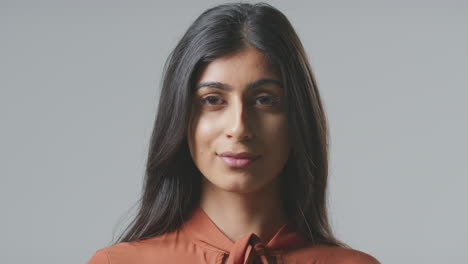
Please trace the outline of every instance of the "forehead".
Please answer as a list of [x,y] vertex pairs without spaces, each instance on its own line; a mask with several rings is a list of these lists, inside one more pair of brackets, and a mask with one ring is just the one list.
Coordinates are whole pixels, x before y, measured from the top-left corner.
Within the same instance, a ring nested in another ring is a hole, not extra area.
[[264,54],[254,48],[249,47],[233,54],[232,54],[218,58],[207,64],[201,71],[196,84],[203,82],[212,81],[221,81],[233,85],[237,83],[246,83],[265,78],[279,80],[279,76],[273,70]]

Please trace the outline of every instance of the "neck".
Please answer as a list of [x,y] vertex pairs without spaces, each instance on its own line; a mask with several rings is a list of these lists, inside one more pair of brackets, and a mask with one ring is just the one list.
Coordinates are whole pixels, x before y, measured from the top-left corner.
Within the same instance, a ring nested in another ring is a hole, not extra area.
[[281,198],[280,191],[279,177],[277,179],[257,192],[249,193],[241,193],[225,191],[215,187],[205,179],[203,179],[203,185],[200,206],[209,217],[216,225],[230,240],[234,242],[251,232],[259,236],[262,241],[268,242],[281,226],[285,223],[287,219]]

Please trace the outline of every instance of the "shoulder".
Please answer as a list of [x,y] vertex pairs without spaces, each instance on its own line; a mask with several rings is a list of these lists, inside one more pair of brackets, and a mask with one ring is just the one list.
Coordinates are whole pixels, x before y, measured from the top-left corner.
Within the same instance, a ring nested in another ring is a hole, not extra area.
[[122,242],[97,250],[86,264],[103,264],[138,263],[144,264],[148,263],[154,263],[154,260],[162,258],[167,255],[172,254],[176,251],[180,251],[180,249],[186,247],[188,242],[178,235],[179,232],[169,233],[143,240],[128,242]]
[[302,248],[293,253],[294,257],[293,258],[297,260],[315,260],[321,263],[332,264],[381,264],[376,258],[369,254],[355,249],[323,245],[315,245]]
[[354,249],[341,249],[339,252],[338,256],[337,261],[336,263],[343,264],[380,264],[380,262],[373,256],[365,252]]
[[100,249],[99,251],[98,249],[87,263],[88,264],[106,264],[110,263],[107,253],[104,249]]

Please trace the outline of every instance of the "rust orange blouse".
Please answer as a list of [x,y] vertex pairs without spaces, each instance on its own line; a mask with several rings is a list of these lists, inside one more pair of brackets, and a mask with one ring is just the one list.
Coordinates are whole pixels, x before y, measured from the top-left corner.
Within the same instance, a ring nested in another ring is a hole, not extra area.
[[305,238],[298,232],[296,232],[292,221],[284,223],[268,243],[263,243],[258,236],[252,233],[246,235],[234,243],[215,225],[201,207],[197,207],[190,218],[176,231],[140,241],[126,242],[116,244],[96,251],[87,264],[152,264],[181,263],[200,264],[204,263],[217,264],[245,264],[268,263],[287,264],[291,263],[328,264],[379,264],[379,261],[370,255],[357,250],[321,245],[312,245],[306,242]]

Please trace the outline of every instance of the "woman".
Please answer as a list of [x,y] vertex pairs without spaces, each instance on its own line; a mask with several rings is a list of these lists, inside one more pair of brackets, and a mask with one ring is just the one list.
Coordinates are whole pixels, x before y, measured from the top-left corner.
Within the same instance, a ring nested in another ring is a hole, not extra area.
[[327,169],[327,126],[318,91],[302,44],[286,17],[278,10],[264,3],[256,4],[237,3],[220,5],[206,11],[197,18],[174,49],[166,65],[158,112],[151,140],[144,187],[139,213],[115,245],[96,251],[89,264],[164,263],[345,263],[373,264],[378,262],[374,257],[349,247],[334,237],[327,218],[326,201]]

